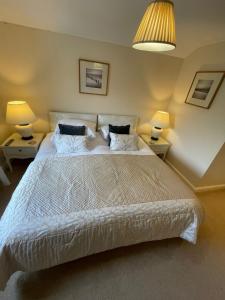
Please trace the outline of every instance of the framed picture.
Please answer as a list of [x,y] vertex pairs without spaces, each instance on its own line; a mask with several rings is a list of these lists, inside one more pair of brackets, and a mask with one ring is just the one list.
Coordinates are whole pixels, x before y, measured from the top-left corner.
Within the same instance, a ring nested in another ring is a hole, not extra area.
[[224,77],[224,72],[220,71],[200,71],[196,73],[189,91],[187,97],[185,101],[185,103],[197,106],[208,109],[212,103],[219,89]]
[[83,59],[79,59],[79,92],[82,93],[89,94],[102,95],[106,96],[108,92],[108,84],[109,68],[109,64],[107,63],[92,61]]

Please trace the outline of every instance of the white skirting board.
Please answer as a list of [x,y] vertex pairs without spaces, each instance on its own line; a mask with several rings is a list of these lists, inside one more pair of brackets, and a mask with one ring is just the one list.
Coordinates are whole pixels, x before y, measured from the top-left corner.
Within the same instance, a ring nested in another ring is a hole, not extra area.
[[189,186],[194,192],[200,192],[213,191],[218,190],[225,189],[225,184],[218,185],[204,186],[197,187],[192,184],[176,167],[170,162],[167,160],[164,161],[182,178]]

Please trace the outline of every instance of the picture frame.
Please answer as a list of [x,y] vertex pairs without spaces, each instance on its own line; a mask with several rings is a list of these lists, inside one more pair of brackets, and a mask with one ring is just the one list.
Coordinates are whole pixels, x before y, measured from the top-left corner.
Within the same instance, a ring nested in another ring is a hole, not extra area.
[[207,109],[209,109],[222,83],[224,78],[224,71],[197,71],[194,78],[185,101],[186,104],[188,104],[200,107]]
[[89,94],[106,96],[108,93],[109,70],[110,66],[109,63],[84,59],[79,59],[79,92],[85,94]]

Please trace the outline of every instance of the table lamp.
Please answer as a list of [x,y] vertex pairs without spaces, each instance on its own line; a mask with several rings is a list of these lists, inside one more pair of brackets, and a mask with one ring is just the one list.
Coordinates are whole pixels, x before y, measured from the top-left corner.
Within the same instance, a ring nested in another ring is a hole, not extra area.
[[164,128],[168,128],[169,126],[170,121],[169,120],[169,113],[167,112],[161,111],[157,111],[153,116],[152,120],[151,121],[152,126],[151,135],[151,139],[154,140],[158,140]]
[[36,118],[34,114],[28,104],[24,101],[11,101],[7,103],[7,107],[6,118],[7,123],[14,125],[21,136],[23,140],[29,140],[33,138],[32,133],[32,124],[31,124]]

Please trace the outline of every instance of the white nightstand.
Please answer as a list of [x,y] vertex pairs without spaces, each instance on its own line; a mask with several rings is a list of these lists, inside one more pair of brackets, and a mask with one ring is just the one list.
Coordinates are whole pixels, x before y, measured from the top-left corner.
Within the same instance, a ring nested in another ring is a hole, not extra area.
[[[31,140],[25,140],[21,139],[21,136],[17,133],[13,133],[10,137],[6,139],[0,147],[2,150],[10,170],[12,171],[12,166],[10,160],[15,158],[18,159],[34,158],[35,157],[37,153],[42,140],[43,140],[44,134],[42,133],[34,133],[33,136],[34,138]],[[9,143],[9,145],[7,147],[7,143]],[[10,144],[9,142],[11,140]]]
[[141,135],[141,137],[144,141],[145,143],[149,145],[149,146],[153,151],[156,154],[161,157],[162,155],[162,159],[165,160],[166,156],[170,146],[170,143],[168,142],[164,139],[160,137],[157,141],[150,139],[152,138],[148,135]]

